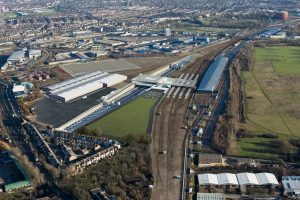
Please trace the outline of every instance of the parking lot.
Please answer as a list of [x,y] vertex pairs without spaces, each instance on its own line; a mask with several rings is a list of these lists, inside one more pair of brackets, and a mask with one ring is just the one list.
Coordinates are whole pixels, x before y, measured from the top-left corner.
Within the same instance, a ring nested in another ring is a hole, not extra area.
[[59,103],[54,100],[46,98],[44,98],[36,102],[34,106],[35,106],[37,117],[36,121],[51,125],[54,127],[57,127],[62,124],[70,120],[85,111],[94,106],[98,104],[101,97],[106,95],[110,93],[110,92],[114,90],[113,88],[107,88],[100,90],[100,91],[90,95],[85,99],[79,99],[76,101],[68,103]]

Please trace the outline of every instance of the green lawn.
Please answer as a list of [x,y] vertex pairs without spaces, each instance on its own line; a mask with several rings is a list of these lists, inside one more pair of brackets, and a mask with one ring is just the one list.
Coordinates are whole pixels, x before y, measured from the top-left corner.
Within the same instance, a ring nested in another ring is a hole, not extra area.
[[129,134],[134,136],[138,136],[142,135],[146,133],[149,119],[149,115],[152,107],[153,107],[157,100],[157,98],[153,98],[139,97],[133,101],[99,120],[87,126],[88,131],[95,131],[99,132],[99,135],[103,135],[110,136],[117,138],[121,138]]
[[4,20],[5,19],[15,18],[16,16],[16,12],[5,12],[7,13],[3,13]]
[[259,48],[255,48],[255,61],[258,62],[264,61],[265,62],[271,62],[275,71],[279,74],[298,75],[300,74],[300,47],[298,46],[286,46],[284,47],[271,47]]
[[[300,47],[267,47],[263,48],[255,48],[254,55],[255,62],[251,71],[243,72],[242,75],[245,85],[246,103],[247,123],[239,125],[241,128],[253,133],[257,133],[257,137],[251,138],[244,138],[239,141],[239,155],[246,156],[270,159],[275,159],[279,157],[277,153],[277,147],[273,145],[275,141],[288,140],[294,138],[300,138],[300,120]],[[261,133],[273,133],[279,137],[274,139],[260,137]]]

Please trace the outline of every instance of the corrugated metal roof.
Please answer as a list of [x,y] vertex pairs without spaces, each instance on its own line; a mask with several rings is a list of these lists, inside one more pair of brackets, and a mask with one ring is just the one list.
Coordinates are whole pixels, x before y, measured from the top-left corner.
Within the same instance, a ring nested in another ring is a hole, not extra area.
[[197,92],[208,92],[213,90],[216,89],[222,74],[228,62],[228,58],[226,57],[219,57],[210,65],[199,85],[197,89]]
[[57,90],[61,88],[65,88],[68,85],[76,84],[77,83],[84,80],[88,79],[92,77],[99,76],[106,74],[109,74],[106,72],[97,71],[95,72],[84,75],[76,77],[72,79],[55,84],[45,87],[50,90]]
[[222,193],[197,193],[197,200],[223,200],[225,199],[225,195]]
[[283,185],[285,190],[294,191],[300,191],[300,176],[283,176],[282,179],[282,183]]
[[211,174],[207,173],[205,174],[199,174],[198,177],[199,185],[218,185],[218,181],[217,176],[216,174]]
[[270,36],[268,35],[273,35],[281,31],[281,28],[275,27],[273,27],[263,32],[261,35]]
[[109,75],[104,77],[100,79],[99,78],[99,82],[106,84],[109,84],[111,82],[115,82],[117,80],[123,80],[127,78],[126,76],[119,74],[111,74]]
[[217,178],[218,178],[219,185],[237,185],[239,184],[237,178],[235,174],[229,173],[220,173],[222,174],[217,174]]
[[[266,185],[270,184],[273,185],[277,185],[279,184],[274,174],[270,173],[257,173],[259,174],[250,173],[246,172],[246,173],[233,174],[231,173],[211,174],[208,173],[204,174],[199,174],[198,177],[199,185]],[[293,179],[298,181],[299,182],[294,184],[300,189],[300,176],[297,178],[293,178]],[[292,180],[291,177],[290,180]]]
[[240,185],[259,185],[259,183],[255,174],[253,173],[241,173],[237,174],[238,181]]
[[260,185],[265,185],[269,184],[273,185],[277,185],[279,184],[274,174],[270,173],[257,173],[256,176],[258,181]]
[[30,55],[33,55],[31,54],[36,55],[41,55],[42,51],[37,49],[30,49],[29,52]]
[[24,56],[24,52],[20,50],[21,51],[16,51],[11,54],[8,59],[8,61],[12,61],[10,60],[14,61],[17,61],[23,58]]

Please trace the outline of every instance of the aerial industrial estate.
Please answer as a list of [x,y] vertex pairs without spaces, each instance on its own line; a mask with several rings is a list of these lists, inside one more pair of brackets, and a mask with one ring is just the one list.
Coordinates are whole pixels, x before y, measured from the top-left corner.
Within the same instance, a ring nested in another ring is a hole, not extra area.
[[104,1],[100,0],[86,1],[79,0],[69,1],[38,0],[18,1],[0,1],[0,113],[0,199],[96,199],[107,200],[150,199],[154,200],[259,199],[300,199],[300,40],[300,2],[296,0],[281,1],[269,0],[263,1],[229,0],[225,2],[198,0],[192,1],[172,0],[164,1],[144,0]]

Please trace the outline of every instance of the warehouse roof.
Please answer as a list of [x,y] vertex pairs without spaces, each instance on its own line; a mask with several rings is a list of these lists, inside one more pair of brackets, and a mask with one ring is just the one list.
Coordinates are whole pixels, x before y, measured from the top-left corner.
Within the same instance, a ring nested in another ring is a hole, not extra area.
[[231,173],[220,173],[222,174],[217,174],[217,178],[218,178],[219,185],[238,185],[238,181],[236,175]]
[[123,75],[119,74],[109,74],[109,75],[104,77],[100,79],[99,78],[99,82],[106,84],[111,83],[109,82],[114,82],[115,80],[122,79],[126,79],[127,77]]
[[256,175],[257,179],[260,185],[266,185],[270,184],[273,185],[277,185],[279,184],[274,174],[268,173],[259,173],[257,174]]
[[[199,185],[278,185],[278,182],[274,174],[268,173],[260,173],[256,174],[252,173],[244,173],[234,174],[230,173],[212,174],[207,173],[205,174],[199,174],[198,177]],[[300,190],[300,176],[298,182],[299,192]]]
[[17,61],[23,58],[24,57],[24,53],[21,49],[20,51],[16,51],[11,54],[8,59],[8,61],[12,60],[15,61],[16,60]]
[[300,176],[283,176],[282,179],[282,183],[284,187],[285,191],[290,192],[294,192],[296,194],[300,194]]
[[199,174],[198,177],[199,185],[218,185],[218,179],[216,174],[213,174],[208,173],[204,174]]
[[41,55],[42,51],[37,49],[30,49],[29,52],[29,54],[36,55]]
[[24,87],[26,86],[20,85],[14,85],[13,88],[13,92],[24,92],[26,88]]
[[266,36],[273,35],[281,31],[281,28],[275,27],[273,27],[267,30],[262,33],[261,34],[261,35]]
[[228,58],[226,57],[219,57],[210,65],[199,85],[197,89],[198,92],[208,92],[216,89],[222,74],[228,62]]
[[237,174],[238,181],[240,185],[259,185],[259,183],[255,174],[253,173],[241,173]]
[[83,80],[85,80],[89,78],[102,75],[107,74],[109,73],[105,72],[98,71],[84,75],[73,78],[69,80],[65,81],[55,84],[45,87],[50,90],[56,90],[60,88],[64,88],[68,85],[74,84]]
[[197,193],[197,200],[223,200],[225,199],[225,195],[222,193]]

